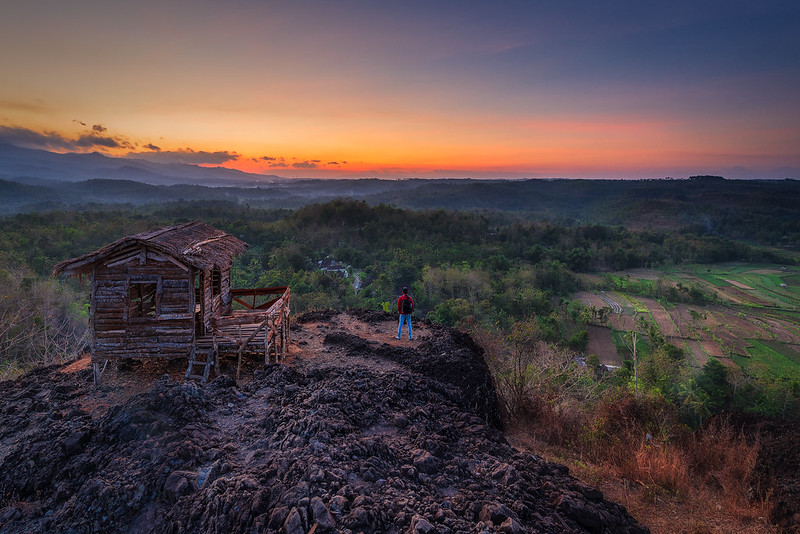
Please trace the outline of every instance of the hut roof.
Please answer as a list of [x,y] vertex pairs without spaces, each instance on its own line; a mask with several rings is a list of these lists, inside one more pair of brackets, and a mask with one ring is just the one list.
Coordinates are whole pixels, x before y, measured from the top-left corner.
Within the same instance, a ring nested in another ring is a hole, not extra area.
[[93,252],[56,264],[53,269],[53,275],[65,274],[74,276],[89,273],[95,264],[108,258],[136,254],[144,247],[166,254],[176,260],[187,265],[206,270],[216,266],[227,266],[232,263],[233,257],[245,251],[247,244],[233,236],[206,224],[201,221],[195,221],[183,224],[124,237],[108,244]]

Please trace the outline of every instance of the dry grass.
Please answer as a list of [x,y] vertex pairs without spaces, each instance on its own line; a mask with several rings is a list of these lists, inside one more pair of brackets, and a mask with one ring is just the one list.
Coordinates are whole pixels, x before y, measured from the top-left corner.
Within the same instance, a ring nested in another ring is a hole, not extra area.
[[[623,417],[603,421],[593,420],[594,426],[579,440],[561,441],[561,436],[574,434],[575,421],[580,418],[572,414],[560,422],[554,410],[543,424],[515,425],[517,433],[521,432],[567,464],[588,482],[612,489],[613,498],[622,502],[655,532],[775,532],[766,520],[771,507],[770,498],[754,498],[752,484],[760,444],[749,441],[724,419],[718,419],[694,434],[677,427],[673,433],[656,437],[644,430],[646,419],[637,421]],[[655,415],[654,406],[639,408],[639,416]],[[617,412],[627,412],[631,406],[618,399]],[[611,408],[615,403],[607,402],[604,408]],[[684,526],[676,528],[676,521]]]
[[[779,529],[768,522],[771,505],[769,498],[753,499],[749,496],[749,483],[758,447],[748,443],[733,432],[731,426],[722,424],[718,430],[706,430],[696,443],[685,445],[648,443],[646,439],[630,445],[625,454],[609,451],[601,459],[574,446],[564,446],[539,438],[530,426],[509,429],[509,439],[514,446],[534,452],[550,460],[568,465],[573,475],[590,484],[598,486],[608,498],[624,505],[636,519],[649,527],[654,534],[682,532],[689,533],[777,533]],[[693,465],[698,456],[710,460],[701,465]],[[723,463],[721,459],[733,456],[737,460]],[[622,462],[611,461],[625,458]]]
[[[587,402],[591,395],[575,389],[571,394],[562,394],[552,390],[542,377],[552,376],[545,373],[525,373],[526,367],[532,363],[550,362],[551,358],[543,354],[542,346],[535,346],[525,358],[511,351],[490,361],[512,442],[568,465],[588,482],[600,485],[612,498],[621,502],[655,532],[776,532],[767,522],[771,505],[769,497],[758,497],[752,487],[760,444],[744,437],[726,418],[717,418],[698,431],[692,432],[677,421],[674,409],[663,398],[646,396],[636,399],[630,392],[621,391]],[[497,340],[479,339],[489,354],[501,354]]]

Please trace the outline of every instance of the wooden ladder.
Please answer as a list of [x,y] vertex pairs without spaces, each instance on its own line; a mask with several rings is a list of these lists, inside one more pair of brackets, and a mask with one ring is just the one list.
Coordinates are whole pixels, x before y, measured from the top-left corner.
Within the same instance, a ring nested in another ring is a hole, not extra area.
[[[196,350],[194,347],[192,350],[189,359],[189,363],[185,377],[187,379],[200,380],[202,384],[205,384],[208,380],[211,368],[215,363],[216,350],[212,347],[212,348]],[[193,366],[204,366],[203,375],[193,374]],[[197,359],[198,352],[199,353],[205,354],[205,360],[201,361]]]

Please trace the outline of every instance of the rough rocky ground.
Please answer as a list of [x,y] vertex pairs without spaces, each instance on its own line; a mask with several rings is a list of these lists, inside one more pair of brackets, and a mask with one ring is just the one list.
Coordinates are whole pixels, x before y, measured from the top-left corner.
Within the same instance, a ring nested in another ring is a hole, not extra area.
[[0,409],[0,532],[132,532],[136,533],[255,532],[443,532],[647,532],[619,505],[605,500],[601,492],[570,477],[566,468],[512,448],[497,427],[495,396],[479,349],[465,334],[429,324],[415,323],[415,342],[394,340],[396,324],[389,314],[354,311],[348,313],[318,312],[298,317],[287,362],[255,369],[239,384],[224,374],[203,387],[181,381],[182,367],[167,366],[155,375],[144,367],[120,368],[98,391],[93,388],[88,368],[78,366],[41,368],[19,379],[1,384],[3,399]]

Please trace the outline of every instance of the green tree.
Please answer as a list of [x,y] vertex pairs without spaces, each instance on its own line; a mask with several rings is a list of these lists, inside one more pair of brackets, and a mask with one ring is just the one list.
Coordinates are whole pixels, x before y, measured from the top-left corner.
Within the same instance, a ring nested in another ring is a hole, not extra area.
[[715,358],[711,357],[702,368],[696,379],[697,386],[706,393],[708,410],[712,413],[715,413],[727,406],[730,396],[730,386],[727,380],[728,370],[721,362]]
[[679,385],[677,395],[680,400],[680,405],[684,413],[691,423],[698,427],[702,425],[703,420],[712,413],[709,406],[709,399],[707,393],[699,385],[695,379],[692,378]]

